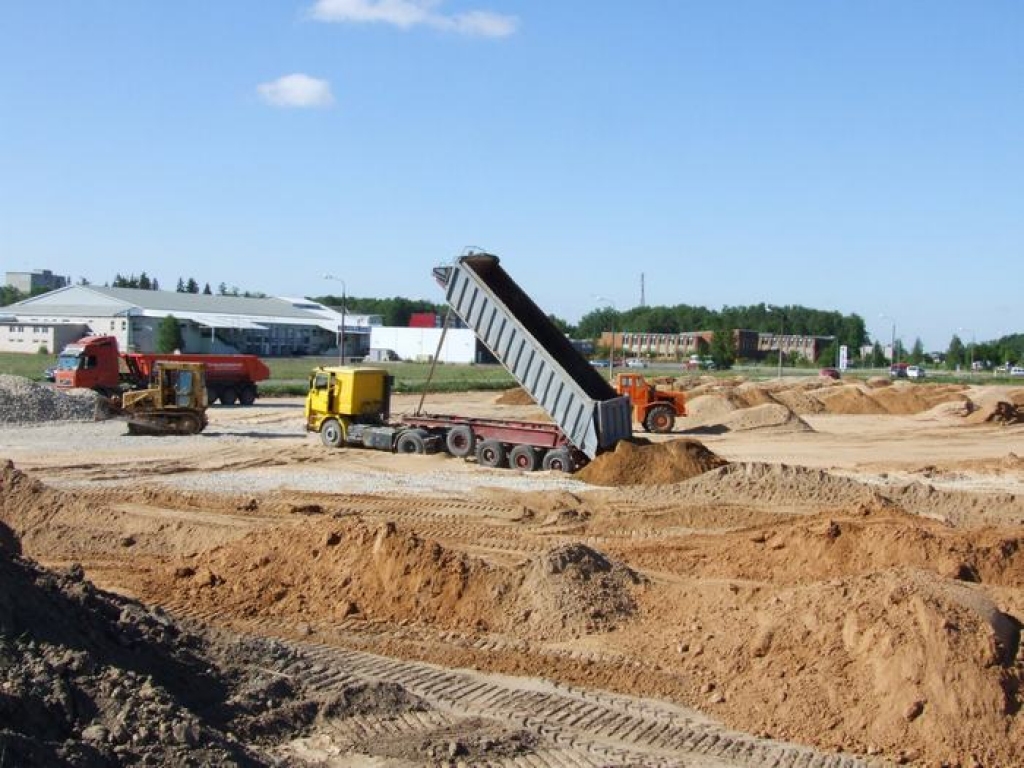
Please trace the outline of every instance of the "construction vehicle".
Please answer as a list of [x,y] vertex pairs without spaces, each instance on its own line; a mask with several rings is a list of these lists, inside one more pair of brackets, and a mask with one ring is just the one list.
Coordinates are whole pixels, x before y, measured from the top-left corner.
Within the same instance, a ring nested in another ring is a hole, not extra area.
[[208,404],[219,401],[225,405],[251,405],[258,397],[257,383],[270,377],[269,369],[258,356],[238,354],[219,355],[213,354],[119,352],[116,336],[89,336],[67,345],[60,354],[55,372],[55,383],[58,388],[89,388],[107,396],[119,395],[130,390],[147,388],[152,379],[156,364],[160,362],[199,363],[204,364]]
[[502,268],[496,255],[471,252],[434,271],[434,277],[445,291],[447,304],[552,419],[551,423],[415,413],[392,421],[390,411],[391,380],[384,369],[333,367],[318,368],[311,375],[305,410],[307,430],[320,433],[322,441],[328,446],[355,445],[406,453],[424,453],[442,450],[459,457],[475,456],[480,465],[495,467],[509,466],[527,471],[541,468],[571,472],[633,434],[629,397],[617,393]]
[[659,388],[637,373],[619,373],[615,380],[615,389],[619,394],[628,396],[632,404],[633,420],[641,425],[645,431],[655,433],[669,433],[674,429],[676,417],[686,416],[686,397],[683,392]]
[[205,367],[202,363],[169,361],[158,361],[154,366],[150,386],[143,389],[131,390],[109,397],[108,404],[112,416],[127,421],[129,435],[186,435],[199,434],[207,425]]

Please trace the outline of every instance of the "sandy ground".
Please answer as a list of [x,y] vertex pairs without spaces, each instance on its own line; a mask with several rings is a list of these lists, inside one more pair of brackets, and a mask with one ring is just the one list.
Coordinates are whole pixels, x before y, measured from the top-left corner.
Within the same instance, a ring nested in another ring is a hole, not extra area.
[[[276,744],[279,758],[322,765],[720,765],[903,763],[926,765],[1017,766],[1024,749],[1020,631],[1024,610],[1024,427],[984,420],[996,401],[1024,404],[1024,390],[877,383],[869,387],[811,380],[773,384],[688,382],[692,415],[646,445],[624,444],[574,476],[486,469],[448,456],[400,456],[355,449],[330,451],[302,431],[301,401],[272,399],[248,408],[213,408],[207,432],[192,438],[128,437],[117,422],[59,423],[4,427],[0,458],[8,461],[0,519],[18,535],[24,554],[54,569],[77,563],[97,586],[210,626],[295,643],[328,668],[340,658],[378,683],[401,684],[431,705],[388,738],[364,738],[381,720],[322,719]],[[483,393],[428,398],[426,411],[542,419],[536,407]],[[572,718],[570,700],[637,714],[638,724],[588,712]],[[499,748],[465,754],[467,735],[478,730]],[[450,686],[429,683],[424,668],[466,676]],[[529,717],[525,698],[543,690],[544,705]],[[394,412],[413,411],[418,398],[398,398]],[[510,735],[494,725],[510,717],[523,727]],[[381,746],[391,738],[421,746],[389,750]]]

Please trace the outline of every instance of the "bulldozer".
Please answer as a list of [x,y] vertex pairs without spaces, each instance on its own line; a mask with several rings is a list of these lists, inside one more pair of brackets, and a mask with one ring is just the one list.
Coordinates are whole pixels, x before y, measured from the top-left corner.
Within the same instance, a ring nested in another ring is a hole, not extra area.
[[112,416],[126,421],[129,435],[191,435],[200,433],[208,424],[206,413],[208,403],[205,376],[205,366],[201,363],[160,361],[155,366],[149,388],[128,391],[110,399],[109,405]]
[[655,433],[669,433],[674,429],[676,417],[686,415],[686,398],[683,392],[672,390],[660,389],[648,381],[640,373],[617,373],[614,384],[617,394],[629,396],[632,408],[633,420],[641,425],[645,431]]

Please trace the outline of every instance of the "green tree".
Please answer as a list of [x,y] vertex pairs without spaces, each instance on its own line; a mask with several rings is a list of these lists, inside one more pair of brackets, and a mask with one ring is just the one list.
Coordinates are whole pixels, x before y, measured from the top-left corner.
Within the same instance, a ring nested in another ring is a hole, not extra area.
[[732,329],[722,323],[714,332],[710,347],[710,355],[717,369],[722,370],[729,370],[735,362],[736,352],[735,339]]
[[204,284],[204,287],[202,293],[205,295],[212,295],[212,291],[208,282]]
[[925,356],[924,348],[922,340],[918,337],[916,338],[910,353],[910,362],[916,365],[922,364]]
[[184,279],[180,276],[177,281],[176,292],[181,293],[186,293],[185,283]]
[[144,270],[140,275],[138,281],[138,288],[145,290],[152,290],[152,284],[148,276]]
[[198,283],[194,278],[190,277],[186,283],[186,292],[192,294],[197,294],[199,291]]
[[156,351],[163,353],[170,353],[176,350],[183,351],[184,343],[180,328],[177,319],[172,315],[168,315],[161,320],[157,328],[156,343]]
[[965,363],[965,348],[961,339],[955,333],[951,339],[946,356],[946,368],[950,370],[955,370]]
[[6,306],[22,300],[27,297],[23,293],[13,286],[9,285],[0,286],[0,306]]

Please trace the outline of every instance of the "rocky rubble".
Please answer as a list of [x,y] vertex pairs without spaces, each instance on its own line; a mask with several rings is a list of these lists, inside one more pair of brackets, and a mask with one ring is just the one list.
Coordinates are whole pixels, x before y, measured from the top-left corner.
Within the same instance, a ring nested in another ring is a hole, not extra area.
[[61,391],[49,385],[37,383],[23,377],[0,373],[0,424],[28,424],[55,421],[92,421],[105,418],[107,414],[102,396],[90,390],[76,389]]

